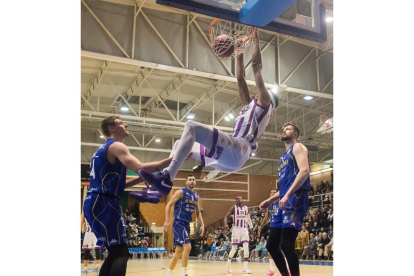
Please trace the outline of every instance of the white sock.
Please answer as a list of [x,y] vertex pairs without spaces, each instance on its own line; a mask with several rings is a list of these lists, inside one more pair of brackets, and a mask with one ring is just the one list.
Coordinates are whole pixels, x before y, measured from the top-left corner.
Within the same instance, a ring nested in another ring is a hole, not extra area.
[[182,276],[188,275],[187,274],[187,267],[182,267]]
[[166,276],[172,276],[172,274],[173,270],[168,269],[167,274],[166,272]]
[[100,267],[100,264],[96,264],[96,268]]
[[244,269],[247,269],[248,261],[244,261]]
[[275,264],[273,259],[268,260],[270,261],[270,270],[274,271]]

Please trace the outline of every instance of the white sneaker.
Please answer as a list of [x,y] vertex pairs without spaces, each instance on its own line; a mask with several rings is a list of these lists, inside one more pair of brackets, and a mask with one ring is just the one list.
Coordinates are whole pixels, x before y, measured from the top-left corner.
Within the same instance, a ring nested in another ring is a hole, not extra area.
[[97,276],[99,276],[100,271],[101,267],[99,266],[100,267],[96,267],[95,271]]
[[82,273],[81,271],[82,275],[83,276],[88,274],[87,268],[82,269]]
[[246,268],[244,268],[242,272],[244,274],[251,274],[251,272]]
[[239,257],[241,256],[237,257],[237,261],[241,261],[241,257]]
[[221,255],[220,260],[224,260],[224,256],[222,256]]
[[231,263],[227,262],[226,267],[227,273],[232,273],[231,267]]

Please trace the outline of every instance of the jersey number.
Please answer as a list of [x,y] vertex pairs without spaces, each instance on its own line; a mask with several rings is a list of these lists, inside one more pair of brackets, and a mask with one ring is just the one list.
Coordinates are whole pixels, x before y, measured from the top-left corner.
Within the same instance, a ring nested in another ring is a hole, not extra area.
[[92,178],[95,179],[94,166],[94,158],[92,161],[92,167],[90,172],[90,176],[94,177]]

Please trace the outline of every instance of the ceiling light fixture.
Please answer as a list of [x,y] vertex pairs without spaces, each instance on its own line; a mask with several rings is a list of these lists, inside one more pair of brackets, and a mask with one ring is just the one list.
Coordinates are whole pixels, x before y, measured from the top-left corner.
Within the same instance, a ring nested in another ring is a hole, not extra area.
[[99,137],[103,139],[105,137],[103,135],[99,135],[101,136]]
[[311,96],[305,96],[304,99],[306,100],[310,100],[314,98]]
[[122,106],[121,109],[121,111],[127,111],[130,109],[126,106]]
[[253,153],[252,152],[251,156],[255,156],[257,154]]
[[234,117],[232,113],[229,113],[228,115],[230,119],[234,119]]
[[225,120],[228,121],[231,119],[227,116],[225,116]]
[[154,141],[158,142],[162,141],[158,138]]
[[193,113],[189,113],[186,118],[189,119],[194,119],[195,118],[195,114]]

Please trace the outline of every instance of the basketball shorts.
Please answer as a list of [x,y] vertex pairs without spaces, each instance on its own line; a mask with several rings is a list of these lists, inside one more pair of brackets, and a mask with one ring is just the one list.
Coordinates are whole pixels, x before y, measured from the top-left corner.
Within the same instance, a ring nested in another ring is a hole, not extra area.
[[200,161],[203,167],[210,167],[225,172],[232,172],[239,169],[249,160],[251,151],[251,146],[246,138],[234,137],[214,128],[212,149],[210,151],[202,145],[195,142],[192,151],[194,158]]
[[232,245],[237,245],[241,243],[249,242],[249,237],[248,228],[233,226],[232,235]]
[[85,232],[84,238],[83,241],[82,248],[83,250],[100,249],[100,247],[96,245],[97,241],[96,236],[92,233],[94,232]]
[[174,244],[177,246],[182,246],[185,244],[190,243],[189,234],[190,236],[190,227],[189,223],[178,220],[174,220],[173,224],[173,228]]
[[294,193],[285,204],[286,210],[279,210],[279,203],[277,203],[277,208],[275,212],[274,219],[270,226],[272,228],[287,228],[292,227],[296,229],[296,230],[300,232],[302,228],[304,218],[306,214],[308,206],[308,190],[299,190]]
[[122,210],[116,197],[97,193],[89,193],[85,199],[84,204],[84,214],[91,227],[91,228],[97,239],[96,246],[105,247],[118,244],[127,243],[126,231],[122,215]]

